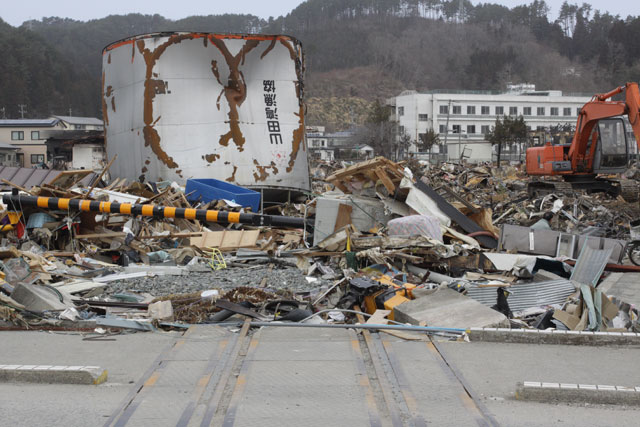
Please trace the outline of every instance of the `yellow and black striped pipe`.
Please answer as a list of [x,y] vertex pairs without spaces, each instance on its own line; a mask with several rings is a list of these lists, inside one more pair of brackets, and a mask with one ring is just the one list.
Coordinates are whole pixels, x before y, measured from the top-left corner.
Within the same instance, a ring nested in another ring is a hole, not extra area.
[[41,197],[22,195],[6,194],[2,196],[3,204],[8,205],[10,210],[21,211],[23,207],[36,207],[54,210],[96,212],[146,216],[160,218],[178,218],[193,219],[205,222],[228,223],[238,223],[259,226],[263,225],[268,226],[301,228],[305,227],[305,220],[301,218],[282,216],[262,215],[250,213],[242,213],[200,209],[166,207],[147,204],[114,203],[75,199],[47,197]]

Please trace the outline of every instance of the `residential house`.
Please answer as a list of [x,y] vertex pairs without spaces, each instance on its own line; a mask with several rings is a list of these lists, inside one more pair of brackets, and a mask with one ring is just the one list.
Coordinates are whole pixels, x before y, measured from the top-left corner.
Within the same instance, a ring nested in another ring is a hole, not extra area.
[[96,130],[85,131],[83,130],[71,130],[69,131],[60,131],[50,132],[49,138],[46,141],[48,158],[50,158],[53,168],[58,169],[88,169],[96,171],[103,169],[106,164],[106,153],[104,145],[104,132]]
[[0,142],[0,166],[9,166],[13,167],[18,166],[16,152],[20,149],[12,145]]
[[66,129],[60,119],[52,118],[46,119],[6,119],[0,120],[0,142],[17,147],[20,150],[16,153],[17,159],[17,164],[20,166],[30,168],[46,162],[46,149],[44,132],[48,130],[61,130]]
[[62,131],[66,132],[73,131],[80,132],[93,131],[102,133],[104,128],[102,120],[94,118],[63,116],[53,116],[46,119],[6,119],[0,120],[0,143],[9,144],[19,149],[16,154],[16,162],[18,166],[29,168],[38,166],[51,160],[47,155],[47,147],[45,142],[50,135],[55,135]]
[[88,117],[64,116],[51,116],[60,120],[64,126],[66,130],[83,130],[90,131],[94,130],[99,131],[104,131],[104,124],[102,120],[96,118]]

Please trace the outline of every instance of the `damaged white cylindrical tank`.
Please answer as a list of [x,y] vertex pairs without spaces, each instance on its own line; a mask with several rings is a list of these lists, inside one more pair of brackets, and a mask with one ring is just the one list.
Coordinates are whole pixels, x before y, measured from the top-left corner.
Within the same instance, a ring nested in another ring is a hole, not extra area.
[[303,61],[301,44],[293,37],[278,35],[225,35],[205,33],[157,33],[132,37],[109,45],[103,50],[102,101],[109,159],[118,155],[110,170],[112,176],[136,180],[142,178],[148,181],[171,180],[183,183],[190,178],[215,178],[247,187],[304,191],[309,190],[310,184],[305,137],[303,93]]

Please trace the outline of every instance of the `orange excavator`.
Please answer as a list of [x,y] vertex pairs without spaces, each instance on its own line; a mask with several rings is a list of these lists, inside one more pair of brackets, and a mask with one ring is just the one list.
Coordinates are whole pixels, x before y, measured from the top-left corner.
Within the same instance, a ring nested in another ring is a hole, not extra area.
[[[636,143],[640,152],[640,91],[637,83],[628,83],[604,94],[597,94],[583,106],[578,117],[575,134],[570,144],[553,145],[548,142],[543,146],[529,148],[526,152],[526,173],[531,176],[561,176],[564,181],[554,181],[536,180],[529,183],[529,194],[536,195],[552,192],[569,192],[573,190],[586,190],[590,192],[605,192],[613,196],[621,195],[627,202],[638,201],[640,187],[635,180],[620,180],[607,177],[627,171],[630,160],[630,150],[633,137],[628,138],[626,126],[623,116],[627,116],[632,128]],[[626,101],[614,101],[609,98],[624,92]]]

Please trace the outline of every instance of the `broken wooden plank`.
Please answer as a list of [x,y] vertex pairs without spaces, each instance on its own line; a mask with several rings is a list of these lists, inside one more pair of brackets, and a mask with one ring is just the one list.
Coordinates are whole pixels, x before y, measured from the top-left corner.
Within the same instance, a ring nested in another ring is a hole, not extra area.
[[334,231],[335,232],[347,225],[351,223],[351,215],[353,209],[351,205],[344,204],[340,203],[338,207],[338,210],[335,224]]
[[395,191],[395,186],[389,177],[384,170],[385,169],[380,168],[376,168],[375,173],[377,176],[381,181],[390,194],[393,194]]
[[191,245],[200,248],[212,248],[226,249],[251,248],[256,247],[256,243],[260,233],[260,230],[223,230],[225,231],[202,232],[200,237],[191,237]]

